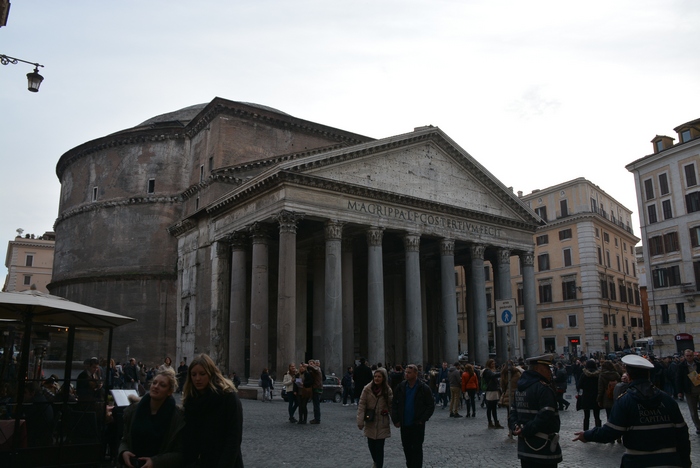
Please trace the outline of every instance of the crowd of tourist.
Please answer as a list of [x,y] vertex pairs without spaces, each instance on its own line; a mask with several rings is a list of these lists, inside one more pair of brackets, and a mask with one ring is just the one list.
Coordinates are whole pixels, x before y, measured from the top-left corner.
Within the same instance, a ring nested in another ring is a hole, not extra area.
[[[343,406],[356,406],[356,423],[367,439],[369,454],[375,467],[383,467],[385,440],[391,437],[392,425],[399,429],[407,466],[422,466],[422,445],[426,435],[426,424],[438,407],[450,418],[483,418],[485,430],[507,429],[508,437],[518,437],[518,456],[523,466],[556,466],[565,456],[558,444],[559,412],[568,410],[571,403],[582,413],[581,429],[574,441],[620,443],[626,446],[625,460],[633,466],[644,466],[639,460],[661,460],[669,466],[689,466],[690,449],[687,427],[676,402],[687,402],[696,433],[700,434],[698,407],[700,396],[700,361],[691,349],[681,355],[658,359],[653,356],[593,356],[572,357],[544,355],[499,364],[490,358],[481,366],[459,361],[426,368],[414,364],[376,365],[363,358],[347,368],[341,380]],[[234,372],[227,378],[207,355],[198,355],[188,366],[183,359],[176,370],[168,356],[160,366],[147,366],[131,357],[125,365],[88,358],[74,385],[65,390],[56,375],[26,385],[21,415],[26,420],[28,441],[30,446],[51,445],[57,419],[69,417],[51,403],[66,400],[74,404],[73,410],[88,411],[101,418],[94,427],[108,427],[109,454],[125,467],[180,466],[241,466],[242,408],[236,391],[241,381]],[[317,425],[321,423],[321,398],[325,376],[320,360],[289,364],[281,385],[289,423]],[[108,390],[125,390],[138,394],[127,406],[116,407],[106,398]],[[259,380],[263,401],[272,401],[274,383],[271,373],[264,369]],[[0,390],[0,405],[5,419],[13,417],[11,390],[4,384]],[[182,405],[177,405],[173,395],[182,392]],[[674,453],[673,457],[656,457],[657,453]],[[309,420],[309,401],[312,405],[313,418]],[[566,392],[575,387],[574,399]],[[664,427],[653,424],[662,420]]]

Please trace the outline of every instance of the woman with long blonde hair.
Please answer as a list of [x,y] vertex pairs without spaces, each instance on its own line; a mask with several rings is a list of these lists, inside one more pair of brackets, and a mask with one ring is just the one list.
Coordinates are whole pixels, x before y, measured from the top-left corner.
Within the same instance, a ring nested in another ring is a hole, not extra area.
[[242,439],[242,407],[234,384],[222,374],[211,358],[204,353],[193,359],[189,366],[182,401],[185,412],[184,449],[185,467],[242,467],[241,443]]

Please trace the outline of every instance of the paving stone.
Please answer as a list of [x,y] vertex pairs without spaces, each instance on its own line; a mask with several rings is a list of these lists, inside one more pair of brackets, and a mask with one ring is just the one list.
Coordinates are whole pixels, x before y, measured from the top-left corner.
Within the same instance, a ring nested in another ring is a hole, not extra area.
[[[287,404],[277,397],[272,403],[249,400],[242,400],[244,416],[242,453],[246,468],[278,466],[291,467],[371,467],[372,463],[366,440],[356,425],[356,407],[328,402],[321,404],[321,425],[301,425],[288,422]],[[487,429],[486,409],[480,408],[477,402],[476,418],[449,418],[449,410],[437,408],[427,425],[424,447],[424,466],[434,468],[471,466],[476,467],[497,466],[501,468],[520,467],[517,457],[517,442],[507,438],[508,430]],[[571,442],[575,432],[582,430],[583,411],[576,412],[573,403],[569,410],[560,412],[562,426],[560,437],[564,460],[560,467],[583,468],[618,467],[625,448],[620,444],[603,444]],[[406,466],[398,430],[392,426],[392,436],[385,442],[385,468],[396,468]],[[691,423],[690,437],[693,451],[691,455],[693,464],[700,464],[700,436],[696,435]],[[687,423],[691,421],[686,403],[678,402]],[[506,409],[500,408],[498,412],[501,424],[506,425]],[[312,417],[312,405],[308,404],[309,421]],[[605,423],[605,411],[601,410],[601,418]],[[570,389],[568,397],[574,396]]]

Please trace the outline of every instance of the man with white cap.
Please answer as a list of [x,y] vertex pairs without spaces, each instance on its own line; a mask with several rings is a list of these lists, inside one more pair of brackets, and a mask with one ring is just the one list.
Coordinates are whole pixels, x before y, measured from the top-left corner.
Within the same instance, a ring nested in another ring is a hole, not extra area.
[[513,395],[508,423],[513,434],[518,437],[518,457],[523,468],[534,467],[556,467],[562,460],[562,452],[559,443],[560,420],[558,410],[557,396],[551,382],[552,377],[551,366],[554,357],[551,353],[527,359],[528,368],[517,382],[517,388]]
[[573,441],[610,443],[622,436],[626,451],[622,458],[621,467],[691,467],[690,444],[687,426],[677,404],[672,397],[656,388],[650,380],[650,371],[655,368],[649,361],[638,355],[628,355],[622,358],[631,382],[626,392],[621,395],[612,408],[610,417],[604,426],[594,428],[584,432],[577,432]]

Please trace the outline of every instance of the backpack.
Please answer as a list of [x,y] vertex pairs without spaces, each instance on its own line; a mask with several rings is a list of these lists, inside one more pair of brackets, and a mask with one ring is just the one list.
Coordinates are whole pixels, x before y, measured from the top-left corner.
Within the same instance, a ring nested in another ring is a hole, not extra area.
[[608,382],[608,383],[606,391],[606,396],[609,400],[613,400],[614,396],[614,389],[618,382],[617,380],[612,380]]

